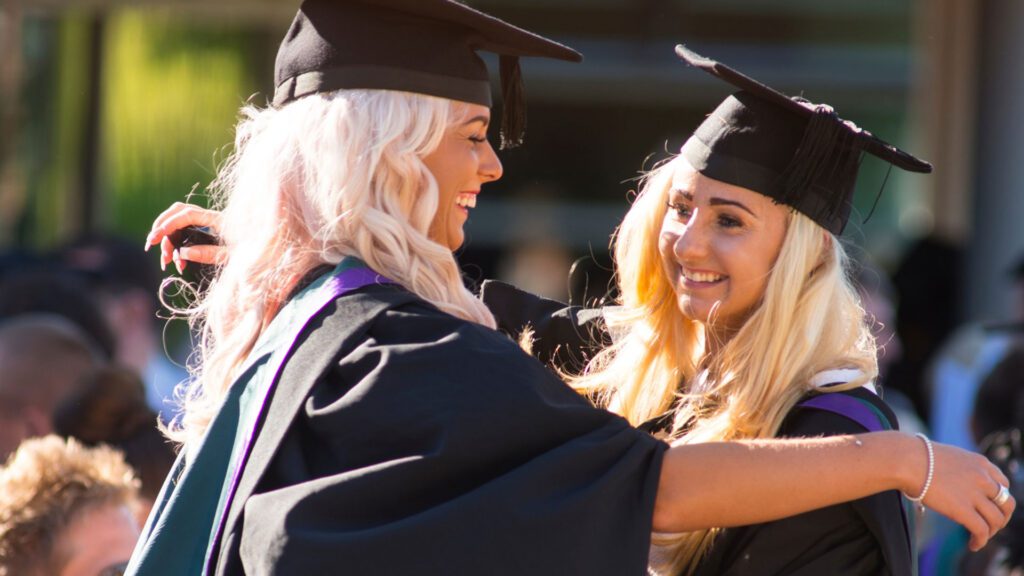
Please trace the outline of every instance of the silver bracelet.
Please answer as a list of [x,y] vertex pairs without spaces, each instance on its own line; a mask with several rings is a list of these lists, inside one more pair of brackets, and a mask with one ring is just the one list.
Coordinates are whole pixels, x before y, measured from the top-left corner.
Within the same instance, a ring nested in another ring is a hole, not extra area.
[[928,468],[925,482],[919,496],[913,497],[905,494],[908,500],[915,503],[920,511],[924,512],[923,500],[927,494],[933,480],[935,460],[933,446],[928,437],[922,433],[914,434],[923,441],[927,449],[928,461]]

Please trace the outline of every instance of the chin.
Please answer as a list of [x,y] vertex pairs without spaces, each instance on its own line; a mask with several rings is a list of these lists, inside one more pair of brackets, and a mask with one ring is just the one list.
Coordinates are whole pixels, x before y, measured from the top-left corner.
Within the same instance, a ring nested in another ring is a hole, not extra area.
[[729,319],[722,313],[721,306],[715,307],[719,302],[707,302],[699,301],[695,302],[687,299],[680,299],[679,305],[679,309],[681,313],[686,319],[706,325],[716,324],[721,325]]
[[708,319],[709,309],[704,307],[699,303],[695,303],[684,297],[679,298],[678,307],[682,316],[688,320],[694,321],[702,323],[706,323]]

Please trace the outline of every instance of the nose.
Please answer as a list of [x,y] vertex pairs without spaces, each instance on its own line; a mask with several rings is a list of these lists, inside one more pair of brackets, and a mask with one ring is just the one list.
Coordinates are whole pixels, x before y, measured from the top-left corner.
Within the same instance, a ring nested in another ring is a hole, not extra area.
[[673,251],[678,262],[697,262],[708,255],[708,233],[697,208],[690,217],[686,224],[680,224],[674,238]]
[[503,168],[492,145],[487,141],[481,155],[478,171],[483,183],[497,181],[503,174]]

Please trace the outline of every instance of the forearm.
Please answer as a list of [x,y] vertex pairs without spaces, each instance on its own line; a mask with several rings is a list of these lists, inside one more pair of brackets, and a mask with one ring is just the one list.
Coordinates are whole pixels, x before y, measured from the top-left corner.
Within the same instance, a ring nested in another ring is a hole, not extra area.
[[677,532],[717,526],[724,527],[765,522],[892,489],[914,491],[912,484],[927,466],[925,453],[917,439],[894,431],[856,436],[840,436],[826,438],[676,445],[666,453],[661,473],[653,526],[656,531]]

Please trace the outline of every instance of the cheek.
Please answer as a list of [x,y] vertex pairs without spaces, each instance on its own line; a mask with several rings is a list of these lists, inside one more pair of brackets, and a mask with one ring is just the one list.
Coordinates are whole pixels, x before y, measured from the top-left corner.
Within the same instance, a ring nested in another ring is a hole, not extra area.
[[730,282],[734,295],[746,300],[754,299],[763,291],[767,275],[772,263],[766,256],[757,238],[753,237],[729,237],[717,242],[715,250],[726,274],[730,277]]
[[672,233],[668,232],[663,229],[659,236],[658,249],[663,260],[674,259],[673,248],[676,236]]
[[658,249],[663,268],[666,274],[672,277],[674,269],[679,265],[675,254],[675,246],[678,240],[678,234],[663,228],[659,236]]
[[760,300],[763,295],[777,257],[778,247],[774,238],[758,235],[748,238],[743,242],[739,242],[731,248],[735,257],[733,261],[733,277],[738,280],[736,287],[744,306],[750,306]]
[[676,260],[675,248],[680,236],[680,232],[670,220],[667,215],[663,220],[659,231],[658,248],[660,254],[663,260],[670,261]]
[[448,238],[449,234],[448,230],[449,226],[449,212],[442,203],[439,207],[429,227],[428,236],[433,241],[446,246],[450,243]]

